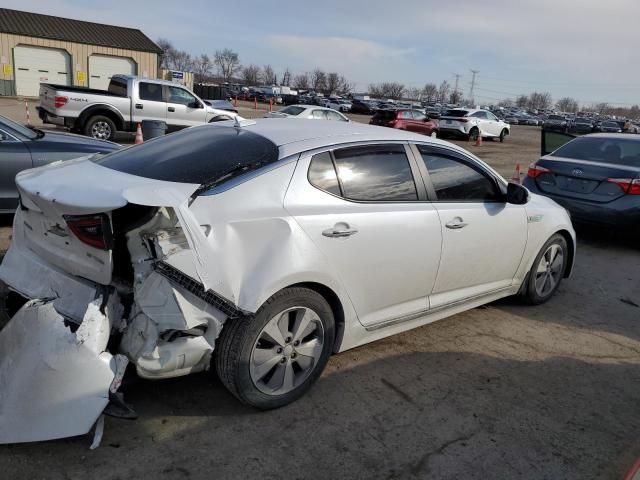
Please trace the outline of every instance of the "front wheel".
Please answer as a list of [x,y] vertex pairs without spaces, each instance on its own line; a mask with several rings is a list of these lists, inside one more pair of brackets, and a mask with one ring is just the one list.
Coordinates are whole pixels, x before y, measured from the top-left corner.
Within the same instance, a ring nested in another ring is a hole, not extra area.
[[500,134],[499,139],[500,143],[503,143],[508,133],[506,129],[503,129]]
[[527,302],[534,305],[540,304],[549,300],[553,295],[561,283],[566,267],[567,261],[569,257],[567,243],[564,237],[559,234],[554,234],[544,245],[538,254],[529,273],[527,287],[521,294]]
[[332,311],[326,300],[318,293],[310,289],[297,287],[283,290],[270,298],[251,318],[227,320],[216,346],[215,365],[219,378],[228,390],[242,402],[260,409],[272,409],[286,405],[298,399],[308,390],[321,374],[332,352],[335,333],[335,325]]

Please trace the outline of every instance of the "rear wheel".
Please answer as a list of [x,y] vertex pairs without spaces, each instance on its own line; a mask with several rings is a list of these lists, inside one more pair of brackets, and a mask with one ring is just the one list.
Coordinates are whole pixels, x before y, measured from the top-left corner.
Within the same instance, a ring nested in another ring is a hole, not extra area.
[[473,127],[470,131],[468,135],[468,139],[471,141],[475,141],[478,139],[479,131],[477,127]]
[[540,304],[545,302],[551,298],[561,283],[566,267],[567,261],[569,257],[567,243],[564,237],[559,234],[555,234],[546,242],[538,254],[529,273],[526,289],[522,293],[524,299],[531,304]]
[[274,295],[249,319],[229,320],[224,326],[216,348],[215,365],[219,377],[227,389],[242,402],[261,409],[271,409],[280,407],[295,401],[305,393],[322,373],[332,351],[335,332],[333,312],[325,299],[315,291],[304,288],[288,288]]
[[115,123],[108,117],[100,115],[96,115],[88,119],[84,129],[84,134],[90,137],[103,140],[113,140],[116,130]]

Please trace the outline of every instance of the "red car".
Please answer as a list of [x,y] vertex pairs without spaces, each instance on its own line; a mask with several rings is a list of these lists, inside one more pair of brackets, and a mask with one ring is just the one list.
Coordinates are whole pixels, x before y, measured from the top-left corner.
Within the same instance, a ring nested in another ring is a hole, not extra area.
[[439,135],[439,125],[437,120],[431,119],[419,110],[405,109],[399,109],[395,110],[378,110],[372,117],[369,123],[373,125],[385,126],[414,132],[435,137]]

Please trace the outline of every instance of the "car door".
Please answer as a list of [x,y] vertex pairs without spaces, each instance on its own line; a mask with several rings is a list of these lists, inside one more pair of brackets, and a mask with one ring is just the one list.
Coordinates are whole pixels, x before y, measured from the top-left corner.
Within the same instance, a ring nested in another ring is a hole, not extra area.
[[301,156],[285,199],[285,207],[324,255],[327,263],[334,272],[348,293],[361,323],[370,328],[424,313],[428,307],[428,296],[433,287],[440,258],[441,242],[441,229],[437,211],[426,198],[426,192],[415,161],[409,158],[404,144],[376,144],[348,147]]
[[426,177],[427,188],[441,219],[443,244],[440,266],[431,298],[431,308],[437,307],[483,295],[510,287],[521,261],[526,244],[528,227],[526,211],[523,205],[506,204],[504,192],[494,174],[473,159],[455,150],[427,145],[416,145],[415,151],[422,161],[421,167]]
[[32,158],[29,150],[22,140],[7,130],[0,129],[0,212],[5,211],[12,211],[16,209],[18,205],[18,194],[15,182],[15,177],[20,171],[33,167]]
[[190,126],[201,125],[206,122],[206,109],[203,103],[187,90],[178,86],[165,86],[167,105],[167,124],[170,130],[174,130]]
[[490,131],[493,136],[499,136],[501,132],[502,128],[500,121],[493,113],[489,112],[485,112],[487,119],[487,127]]
[[415,131],[422,134],[426,135],[430,135],[432,131],[432,126],[431,122],[427,122],[426,116],[419,111],[415,110],[413,112],[414,122],[416,126]]
[[133,101],[133,122],[136,123],[147,120],[167,121],[167,105],[164,96],[163,89],[163,85],[158,83],[140,81],[137,85],[138,91],[137,96]]
[[493,135],[490,130],[490,127],[488,126],[488,122],[485,111],[478,111],[470,115],[470,117],[474,118],[477,125],[483,135]]

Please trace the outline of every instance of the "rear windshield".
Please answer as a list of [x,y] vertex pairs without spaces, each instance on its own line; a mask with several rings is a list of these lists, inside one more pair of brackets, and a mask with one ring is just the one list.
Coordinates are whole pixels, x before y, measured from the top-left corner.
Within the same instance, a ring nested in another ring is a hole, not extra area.
[[548,119],[551,120],[565,120],[565,118],[559,115],[549,115]]
[[626,165],[636,167],[640,167],[640,139],[595,137],[586,136],[577,138],[567,143],[552,153],[552,155],[559,157],[574,159],[593,161],[612,164]]
[[101,166],[132,175],[158,180],[201,185],[201,191],[221,184],[238,176],[274,162],[278,160],[278,147],[272,142],[264,137],[240,128],[206,125],[199,127],[195,127],[154,139],[139,145],[120,150],[92,160]]
[[108,86],[108,92],[114,95],[125,97],[127,96],[127,84],[125,80],[114,78],[112,78]]
[[289,106],[280,110],[281,113],[284,113],[290,115],[294,115],[292,116],[298,115],[303,112],[305,108],[297,106]]
[[576,123],[589,124],[591,124],[591,121],[584,119],[579,118],[575,120]]
[[444,116],[455,117],[462,117],[466,116],[469,112],[466,110],[460,110],[457,109],[453,110],[448,110],[445,114]]
[[374,115],[376,118],[386,120],[395,119],[397,111],[393,110],[379,110]]

